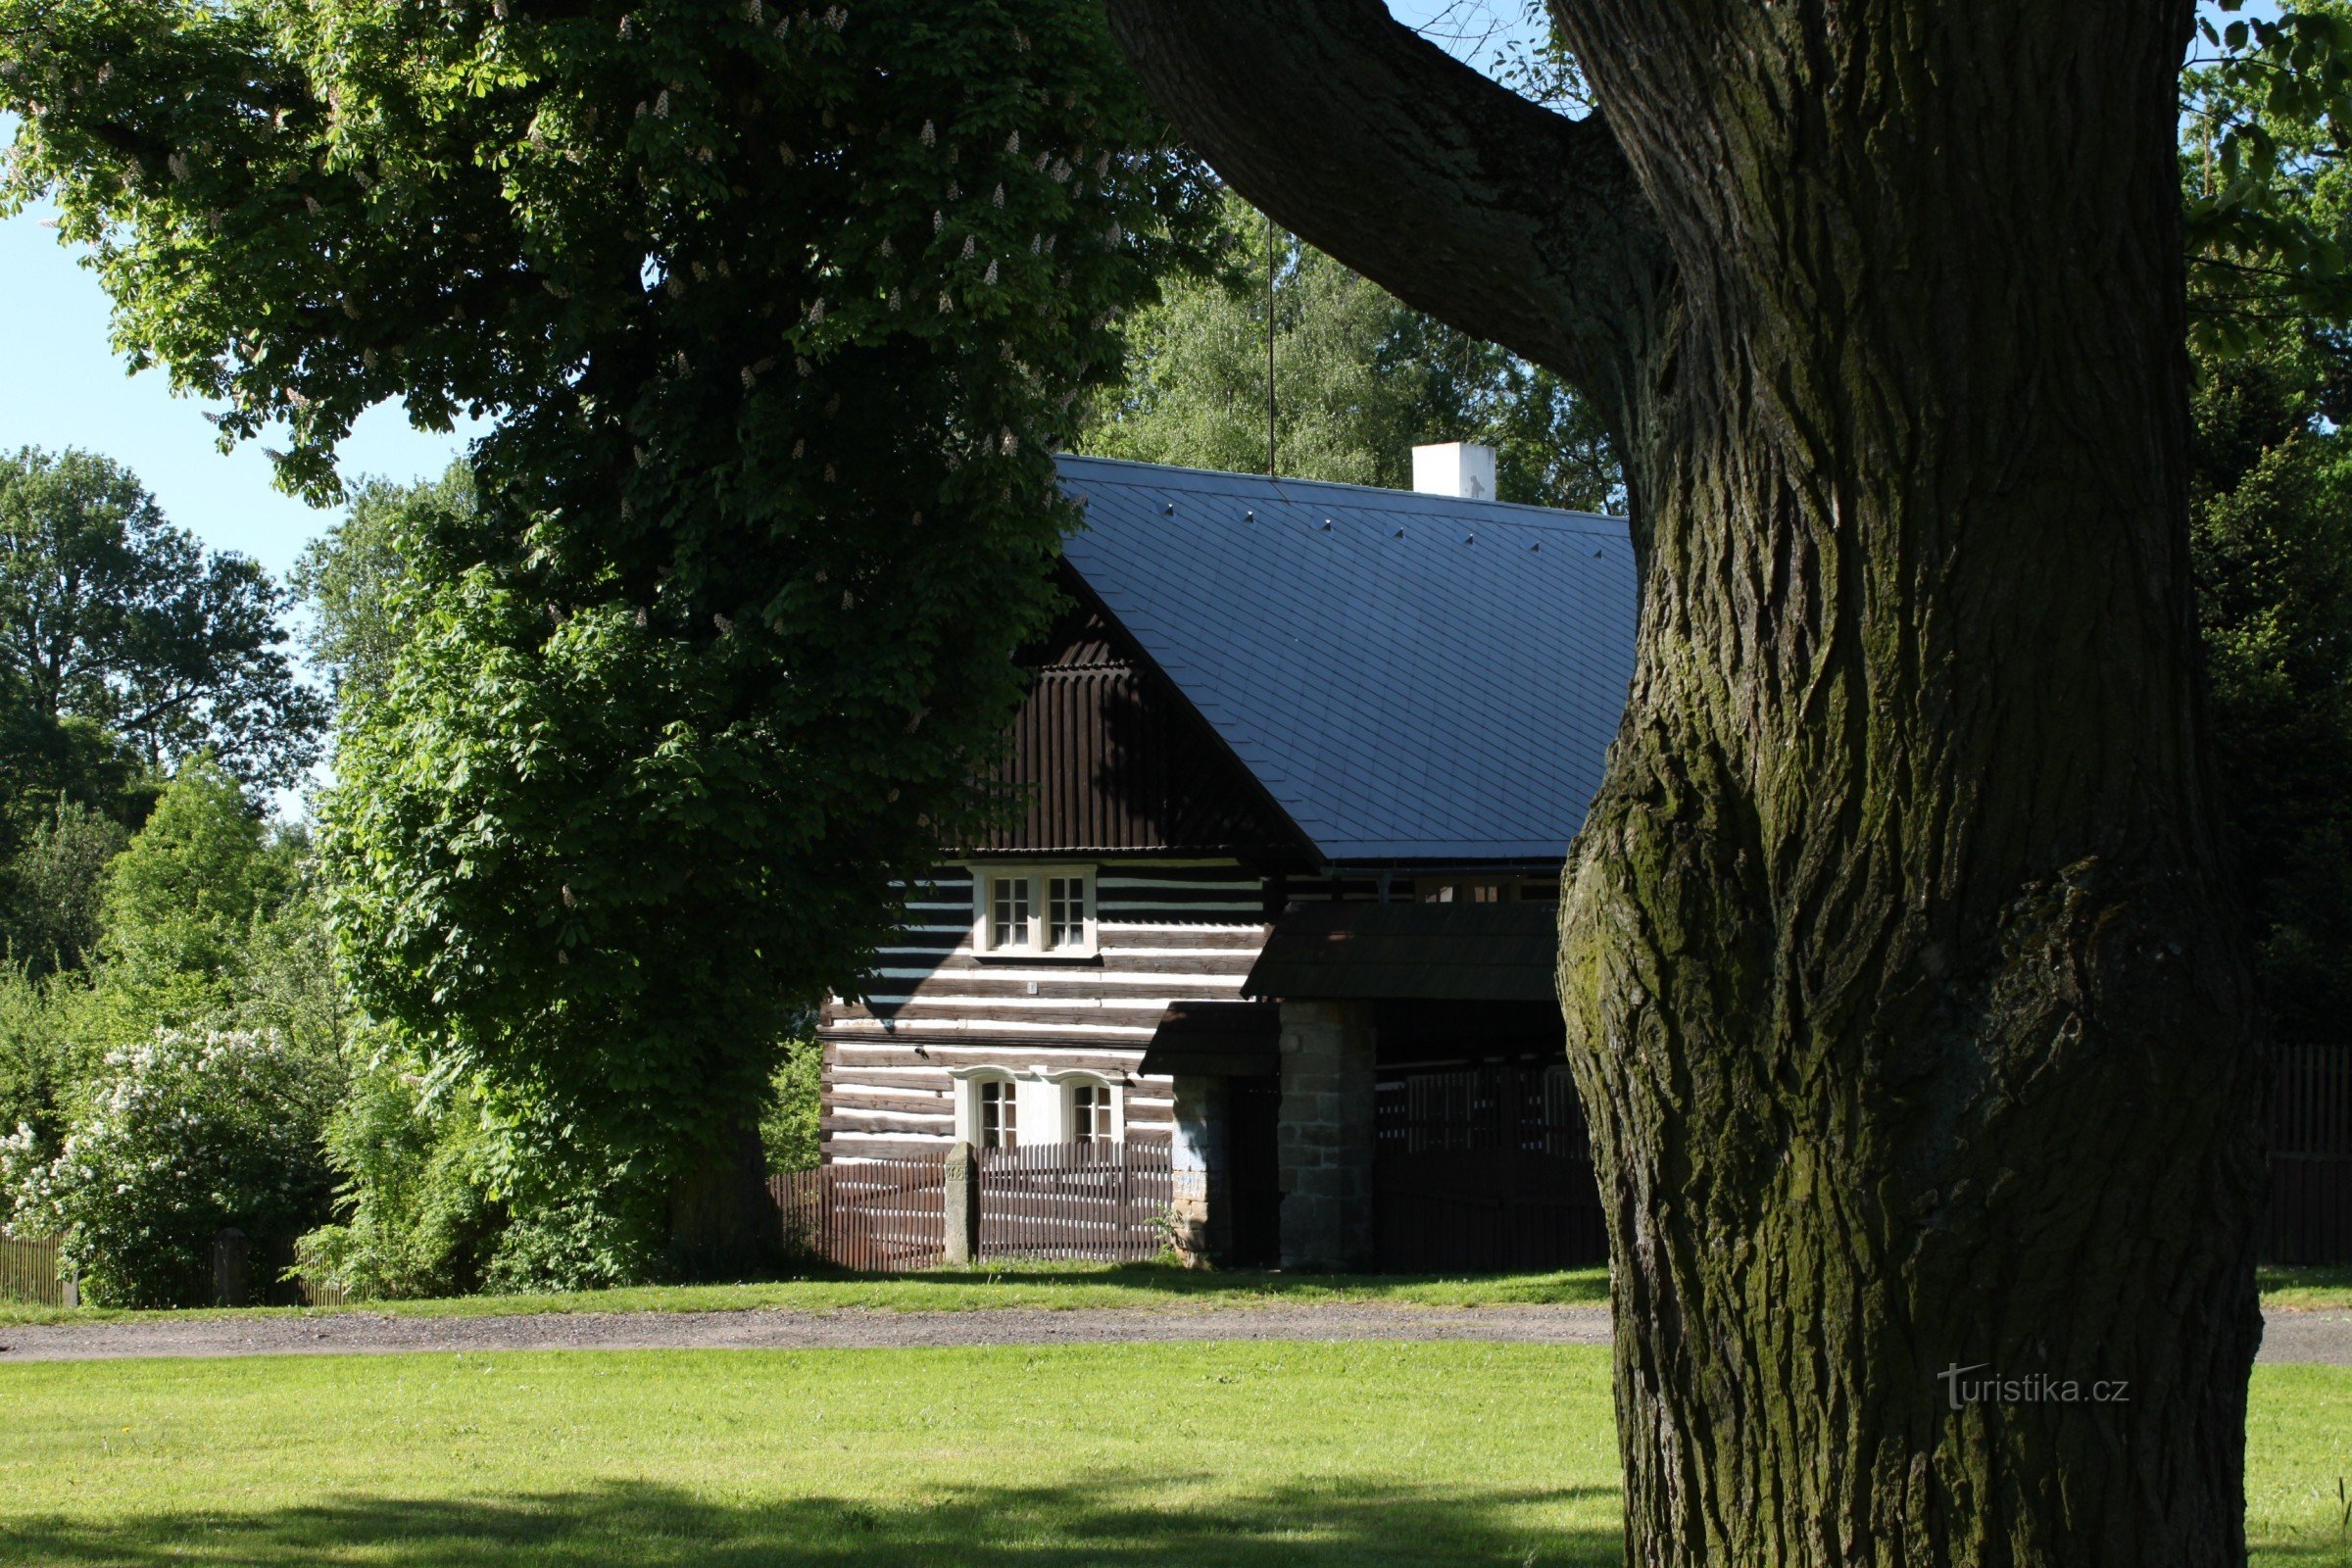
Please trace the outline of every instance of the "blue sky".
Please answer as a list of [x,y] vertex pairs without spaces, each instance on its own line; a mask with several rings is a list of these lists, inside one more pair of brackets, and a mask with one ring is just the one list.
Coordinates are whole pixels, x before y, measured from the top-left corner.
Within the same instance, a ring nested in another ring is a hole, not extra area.
[[[109,303],[95,280],[41,222],[53,213],[39,208],[0,221],[0,297],[8,301],[7,328],[0,352],[0,449],[82,447],[127,465],[156,496],[169,516],[216,548],[242,551],[281,575],[309,541],[335,516],[274,490],[269,463],[257,445],[220,455],[201,402],[172,396],[162,370],[130,375],[108,342]],[[438,474],[463,445],[460,437],[413,431],[398,407],[382,407],[367,416],[343,451],[346,474],[374,473],[405,480]],[[0,118],[0,144],[14,136],[14,119]]]

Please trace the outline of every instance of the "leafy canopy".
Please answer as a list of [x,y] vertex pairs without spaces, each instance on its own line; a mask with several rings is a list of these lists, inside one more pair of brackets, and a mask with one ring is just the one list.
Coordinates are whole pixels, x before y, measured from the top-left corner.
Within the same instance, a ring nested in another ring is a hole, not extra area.
[[206,749],[246,782],[281,786],[295,781],[313,760],[325,714],[323,699],[297,681],[282,648],[287,596],[256,563],[233,553],[209,553],[190,533],[172,525],[129,470],[102,457],[72,450],[54,455],[26,448],[0,460],[0,665],[28,724],[47,727],[75,718],[122,737],[148,767],[165,767]]
[[125,349],[224,405],[224,439],[284,425],[283,479],[317,496],[334,492],[330,448],[365,407],[397,394],[426,421],[479,408],[499,420],[473,453],[477,507],[415,542],[405,651],[346,726],[325,841],[347,959],[369,1006],[428,1043],[440,1071],[474,1073],[523,1144],[659,1168],[763,1093],[791,1007],[855,977],[888,925],[890,889],[983,809],[971,786],[1018,693],[1010,652],[1043,622],[1046,563],[1073,515],[1054,491],[1050,453],[1072,434],[1076,398],[1118,373],[1113,324],[1208,221],[1208,188],[1146,113],[1092,0],[869,0],[845,9],[692,2],[373,4],[373,0],[0,0],[0,103],[23,116],[9,196],[55,194],[66,240],[90,246]]
[[2182,152],[2192,344],[2203,357],[2242,355],[2297,337],[2312,320],[2339,324],[2352,320],[2352,252],[2343,223],[2349,196],[2342,155],[2352,144],[2352,7],[2339,0],[2300,0],[2271,17],[2243,15],[2245,0],[2214,0],[2214,13],[2198,17],[2198,40],[2182,76]]

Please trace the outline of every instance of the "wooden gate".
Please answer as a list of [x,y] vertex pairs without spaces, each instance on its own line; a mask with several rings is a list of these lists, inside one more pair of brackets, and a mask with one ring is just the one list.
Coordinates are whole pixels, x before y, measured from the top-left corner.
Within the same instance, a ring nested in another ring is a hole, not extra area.
[[1164,1222],[1172,1201],[1172,1160],[1167,1148],[1116,1143],[1101,1145],[1062,1144],[978,1151],[980,1257],[1125,1262],[1152,1260],[1170,1246]]
[[2306,1044],[2280,1047],[2271,1133],[2270,1197],[2262,1240],[2264,1261],[2288,1264],[2352,1263],[2352,1044]]
[[[1173,1190],[1172,1158],[1165,1145],[1114,1144],[1098,1146],[1056,1145],[978,1152],[980,1257],[984,1259],[1054,1259],[1113,1262],[1150,1260],[1168,1246],[1165,1224]],[[788,1246],[797,1253],[864,1272],[940,1268],[945,1262],[947,1182],[944,1158],[848,1160],[769,1178],[769,1190],[780,1209]]]
[[1581,1109],[1566,1066],[1505,1062],[1471,1068],[1385,1075],[1378,1086],[1376,1105],[1375,1264],[1385,1271],[1408,1273],[1550,1269],[1607,1261],[1606,1236]]

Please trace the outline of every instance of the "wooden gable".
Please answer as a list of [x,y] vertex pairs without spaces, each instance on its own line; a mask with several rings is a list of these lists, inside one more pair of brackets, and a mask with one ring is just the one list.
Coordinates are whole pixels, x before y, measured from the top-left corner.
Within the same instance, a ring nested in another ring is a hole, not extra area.
[[1074,577],[1064,581],[1075,602],[1045,642],[1022,657],[1034,676],[992,782],[1018,795],[1011,823],[973,850],[1006,854],[1108,852],[1232,857],[1283,867],[1313,864],[1305,840],[1217,735]]

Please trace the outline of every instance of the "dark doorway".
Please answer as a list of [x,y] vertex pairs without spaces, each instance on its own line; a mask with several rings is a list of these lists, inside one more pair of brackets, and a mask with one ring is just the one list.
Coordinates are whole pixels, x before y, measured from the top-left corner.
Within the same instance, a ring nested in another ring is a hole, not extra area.
[[1226,1166],[1231,1226],[1227,1262],[1235,1267],[1272,1267],[1279,1261],[1280,1240],[1279,1218],[1278,1131],[1281,1095],[1278,1077],[1235,1077],[1227,1080]]
[[1383,1068],[1376,1101],[1375,1258],[1379,1270],[1403,1273],[1552,1269],[1606,1261],[1606,1237],[1581,1106],[1566,1065],[1542,1059]]

